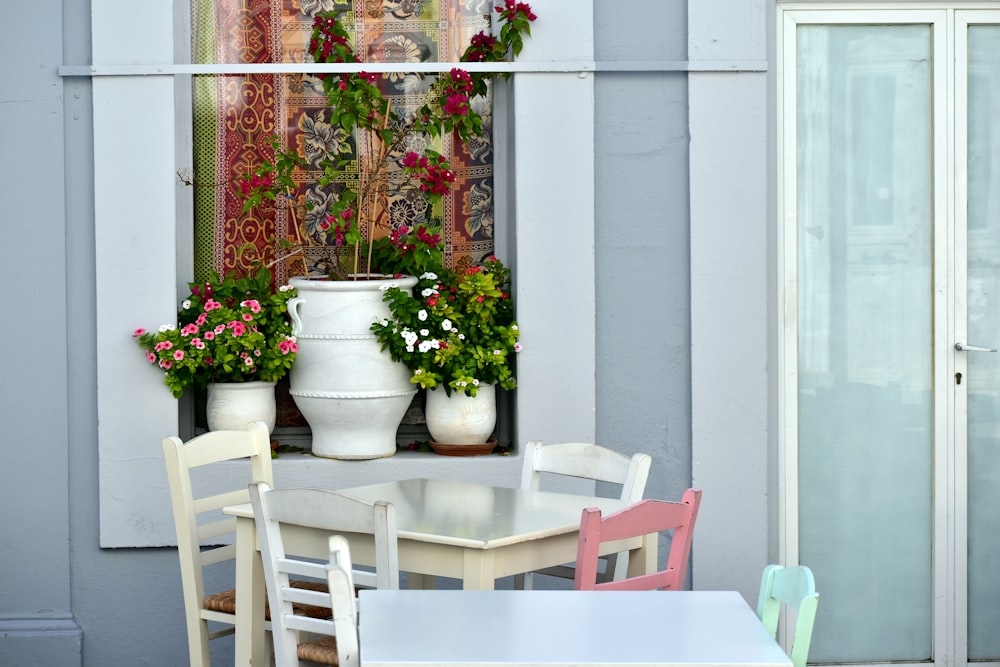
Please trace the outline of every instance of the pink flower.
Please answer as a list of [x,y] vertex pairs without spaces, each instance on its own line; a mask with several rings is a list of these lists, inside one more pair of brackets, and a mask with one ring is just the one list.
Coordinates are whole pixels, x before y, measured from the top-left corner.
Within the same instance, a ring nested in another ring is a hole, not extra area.
[[286,339],[279,342],[278,347],[279,351],[284,355],[297,352],[298,350],[297,345],[295,341],[291,339]]
[[205,304],[204,308],[205,312],[209,312],[213,310],[223,308],[223,305],[219,302],[212,299],[208,299]]
[[210,341],[214,339],[216,335],[215,332],[210,330],[211,331],[208,331],[203,334],[205,339],[206,340]]
[[207,320],[207,316],[205,313],[201,313],[196,320],[196,324],[199,326],[204,326]]
[[168,371],[172,367],[173,363],[169,360],[163,360],[159,362],[159,366],[164,369]]
[[[194,338],[191,342],[192,346],[200,350],[206,347],[203,341],[198,338]],[[211,333],[213,332],[206,332],[206,336]]]
[[253,315],[250,313],[243,313],[242,315],[242,319],[247,322],[252,322],[253,320]]
[[185,336],[197,334],[199,331],[198,325],[191,323],[193,324],[189,324],[182,328],[181,333],[182,336]]
[[448,96],[445,102],[442,106],[442,110],[446,113],[453,116],[465,116],[469,110],[468,95],[457,93]]
[[254,313],[258,313],[262,310],[258,300],[252,299],[241,302],[241,307],[248,308]]
[[141,336],[146,333],[146,329],[141,327],[134,330],[132,335],[135,339]]
[[176,361],[180,361],[184,359],[185,354],[183,350],[176,350],[173,355],[173,356]]
[[159,351],[172,349],[173,346],[171,341],[162,341],[154,346],[154,350]]
[[221,324],[216,326],[215,330],[214,330],[216,335],[222,334],[225,330],[226,326]]
[[253,358],[247,356],[244,360],[245,365],[248,366],[253,366],[254,364]]
[[147,360],[151,363],[156,363],[157,359],[156,355],[152,352],[147,351],[146,356]]
[[226,327],[232,330],[232,335],[235,337],[239,337],[244,335],[247,331],[246,325],[237,320],[232,320]]

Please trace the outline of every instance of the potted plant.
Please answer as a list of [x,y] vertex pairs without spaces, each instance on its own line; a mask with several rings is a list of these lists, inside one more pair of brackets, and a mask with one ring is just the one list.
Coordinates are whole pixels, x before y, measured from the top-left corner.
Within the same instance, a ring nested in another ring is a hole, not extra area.
[[[240,182],[246,210],[270,202],[290,220],[291,237],[281,244],[284,254],[275,261],[287,261],[304,275],[290,279],[299,295],[288,304],[301,354],[290,376],[291,394],[313,431],[313,454],[344,459],[378,458],[396,453],[396,430],[415,393],[406,368],[384,353],[369,328],[389,315],[381,292],[390,287],[405,291],[416,285],[416,275],[443,269],[441,226],[442,198],[449,194],[455,177],[447,158],[434,148],[449,134],[456,145],[476,142],[483,131],[482,109],[492,72],[468,72],[457,67],[434,78],[421,75],[411,76],[413,95],[421,101],[409,107],[391,104],[383,89],[381,75],[320,73],[305,76],[307,87],[321,88],[326,99],[323,114],[301,119],[295,147],[284,148],[274,140],[275,160],[263,162]],[[535,17],[528,4],[508,0],[497,8],[501,25],[496,36],[481,32],[472,37],[460,60],[495,63],[517,55]],[[316,63],[359,63],[348,27],[336,12],[317,12],[307,50]]]
[[206,412],[209,430],[244,429],[249,421],[264,421],[272,431],[275,420],[274,385],[290,371],[297,356],[298,346],[292,332],[286,304],[297,294],[292,286],[284,286],[272,291],[272,274],[267,268],[259,268],[254,274],[245,276],[231,272],[221,279],[214,272],[210,281],[203,283],[189,283],[190,295],[181,302],[176,323],[163,324],[154,332],[138,327],[132,336],[144,350],[148,361],[163,373],[164,383],[176,398],[191,388],[205,388],[207,392]]
[[[413,294],[392,286],[383,293],[391,315],[371,326],[378,340],[393,359],[404,364],[411,373],[410,382],[428,390],[425,411],[432,447],[441,453],[487,453],[497,443],[489,441],[496,423],[496,386],[509,390],[517,387],[514,372],[515,354],[521,349],[518,326],[514,318],[514,305],[509,292],[510,273],[500,260],[490,256],[483,265],[459,270],[442,269],[440,273],[422,273]],[[454,449],[454,445],[478,445],[472,449]]]

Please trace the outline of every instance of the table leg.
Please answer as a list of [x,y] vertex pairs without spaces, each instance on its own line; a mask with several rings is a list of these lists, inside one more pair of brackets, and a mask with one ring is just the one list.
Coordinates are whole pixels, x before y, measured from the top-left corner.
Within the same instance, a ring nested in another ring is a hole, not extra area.
[[264,620],[264,604],[266,596],[262,561],[257,546],[256,526],[253,518],[238,517],[236,535],[236,592],[235,667],[266,667],[270,662],[265,635]]
[[491,549],[484,550],[480,549],[464,549],[463,590],[493,590],[495,586],[495,550]]
[[628,567],[628,576],[632,577],[657,571],[658,543],[658,534],[653,534],[644,536],[639,547],[629,552]]
[[433,589],[435,586],[435,579],[434,575],[430,575],[408,572],[407,577],[408,589]]

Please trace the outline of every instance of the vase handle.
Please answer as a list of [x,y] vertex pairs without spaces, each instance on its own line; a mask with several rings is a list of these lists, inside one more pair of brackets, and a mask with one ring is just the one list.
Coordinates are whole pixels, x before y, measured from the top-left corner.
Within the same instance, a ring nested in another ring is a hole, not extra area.
[[300,297],[294,297],[287,302],[287,309],[292,321],[292,332],[293,336],[300,336],[302,329],[302,321],[299,312],[299,307],[305,301]]

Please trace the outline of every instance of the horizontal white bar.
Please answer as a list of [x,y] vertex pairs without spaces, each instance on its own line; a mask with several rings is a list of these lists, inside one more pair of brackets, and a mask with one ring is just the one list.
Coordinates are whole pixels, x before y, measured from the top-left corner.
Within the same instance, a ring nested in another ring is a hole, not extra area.
[[613,62],[574,61],[567,62],[447,63],[350,63],[328,64],[304,63],[265,63],[125,65],[62,65],[57,72],[64,77],[116,76],[152,76],[190,74],[200,75],[285,74],[302,73],[412,72],[421,73],[447,72],[456,67],[472,72],[517,73],[584,73],[596,71],[615,72],[765,72],[768,68],[767,61],[739,61],[727,62],[705,61],[631,61]]

